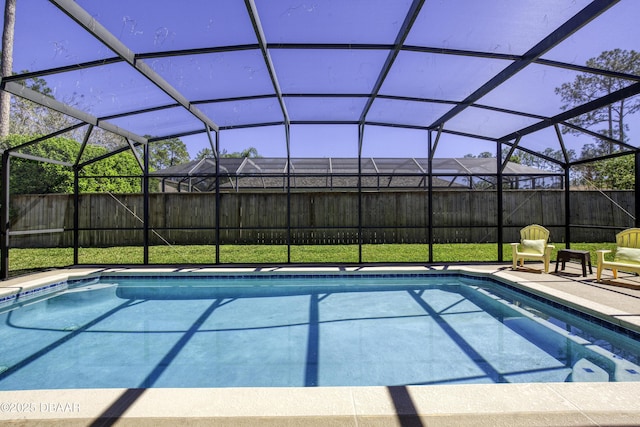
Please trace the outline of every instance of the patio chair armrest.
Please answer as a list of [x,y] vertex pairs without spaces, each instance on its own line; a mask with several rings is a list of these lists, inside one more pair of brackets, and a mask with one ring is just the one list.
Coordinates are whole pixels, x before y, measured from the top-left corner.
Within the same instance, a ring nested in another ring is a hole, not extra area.
[[518,253],[518,248],[520,244],[521,243],[510,243],[512,249],[513,267],[515,270],[516,266],[517,259]]
[[612,250],[606,249],[601,249],[603,250],[598,250],[596,251],[597,259],[598,264],[601,264],[603,261],[604,263],[604,255],[608,253],[612,253]]

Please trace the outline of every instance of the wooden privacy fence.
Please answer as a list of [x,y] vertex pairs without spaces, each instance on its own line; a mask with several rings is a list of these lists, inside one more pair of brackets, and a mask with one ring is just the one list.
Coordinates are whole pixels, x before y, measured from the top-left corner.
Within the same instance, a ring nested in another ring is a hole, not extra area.
[[[294,192],[288,196],[285,192],[225,193],[220,194],[220,244],[286,244],[288,234],[291,244],[358,244],[361,225],[363,243],[383,244],[398,243],[428,243],[429,210],[428,193],[424,191],[396,192]],[[150,244],[214,244],[216,240],[216,196],[212,193],[154,193],[149,196]],[[432,227],[434,243],[480,243],[497,241],[498,215],[498,193],[494,191],[433,191]],[[143,194],[100,194],[80,195],[78,213],[79,245],[83,247],[143,245]],[[73,245],[74,211],[73,195],[12,195],[10,209],[11,247],[68,247]],[[613,241],[617,230],[634,226],[634,191],[573,191],[571,195],[571,241],[576,242],[596,242]],[[511,190],[502,192],[504,242],[516,241],[521,226],[537,223],[551,229],[551,241],[564,241],[565,193],[560,190]]]

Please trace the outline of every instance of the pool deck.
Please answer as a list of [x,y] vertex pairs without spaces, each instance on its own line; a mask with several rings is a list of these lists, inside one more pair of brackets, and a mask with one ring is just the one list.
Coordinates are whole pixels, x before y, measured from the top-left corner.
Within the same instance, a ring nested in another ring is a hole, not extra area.
[[[0,392],[0,423],[10,421],[11,425],[120,426],[208,425],[225,426],[427,426],[622,426],[640,425],[640,382],[626,383],[572,383],[357,387],[186,389],[39,390]],[[527,269],[514,271],[506,264],[350,267],[262,267],[261,271],[295,272],[300,271],[405,271],[446,270],[493,274],[521,287],[572,307],[578,307],[592,315],[640,332],[640,276],[619,272],[619,279],[612,279],[611,271],[604,271],[602,283],[596,283],[595,273],[582,278],[581,265],[568,262],[565,270],[549,274],[540,273],[541,263],[530,262]],[[79,268],[41,273],[0,283],[0,297],[70,277],[92,273],[181,272],[256,272],[251,268],[216,268],[186,267],[138,268],[105,269]]]

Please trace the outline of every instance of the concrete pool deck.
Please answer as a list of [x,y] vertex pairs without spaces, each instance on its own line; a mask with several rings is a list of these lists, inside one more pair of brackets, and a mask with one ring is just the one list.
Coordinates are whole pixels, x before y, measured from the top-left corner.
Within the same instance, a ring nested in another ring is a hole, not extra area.
[[[640,425],[640,382],[628,383],[548,383],[370,387],[157,389],[35,390],[0,392],[0,422],[10,422],[14,425],[63,425],[67,426],[102,425],[156,426],[161,425],[280,426],[284,425],[307,426],[498,426],[557,426]],[[525,264],[531,269],[513,271],[505,264],[350,267],[262,267],[260,271],[358,271],[369,272],[398,270],[407,271],[444,270],[477,272],[493,274],[521,287],[572,307],[579,307],[590,314],[640,332],[640,276],[622,273],[613,281],[610,271],[604,271],[602,283],[597,283],[593,273],[583,278],[580,264],[567,263],[565,270],[549,274],[535,272],[542,264],[533,262]],[[254,272],[254,268],[191,268],[181,267],[137,268],[78,268],[41,273],[0,283],[0,296],[75,276],[97,273],[176,272]]]

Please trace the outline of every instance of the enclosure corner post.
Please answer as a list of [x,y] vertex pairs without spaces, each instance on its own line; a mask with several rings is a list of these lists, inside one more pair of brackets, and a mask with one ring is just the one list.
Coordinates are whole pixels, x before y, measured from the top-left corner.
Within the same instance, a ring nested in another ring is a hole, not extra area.
[[2,162],[1,166],[2,182],[0,191],[2,208],[0,210],[0,233],[2,237],[0,244],[0,280],[6,280],[9,276],[9,217],[9,199],[10,189],[9,180],[10,176],[9,169],[9,160],[10,156],[8,151],[4,151],[2,154]]

